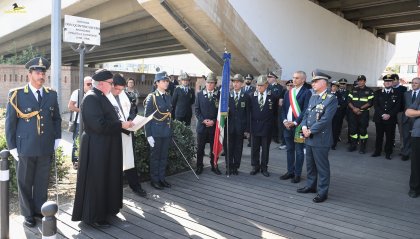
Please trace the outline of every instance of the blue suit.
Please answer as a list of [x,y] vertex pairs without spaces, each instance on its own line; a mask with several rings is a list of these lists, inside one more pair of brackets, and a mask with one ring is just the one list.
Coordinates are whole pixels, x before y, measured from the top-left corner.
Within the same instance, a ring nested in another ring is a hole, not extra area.
[[311,132],[311,136],[305,139],[306,149],[307,177],[307,187],[313,189],[317,188],[318,194],[322,197],[327,196],[330,182],[330,168],[328,158],[328,153],[333,141],[332,132],[332,120],[337,109],[338,102],[336,96],[326,92],[320,96],[316,94],[312,95],[310,99],[308,108],[304,114],[301,124],[302,128],[307,127]]
[[[41,207],[47,199],[47,194],[49,174],[54,150],[55,139],[61,139],[61,118],[57,98],[57,93],[49,88],[41,87],[42,97],[40,104],[28,85],[25,86],[11,91],[9,96],[15,107],[9,101],[7,105],[5,126],[7,145],[9,149],[17,149],[19,156],[19,160],[17,164],[17,169],[19,196],[19,202],[21,214],[26,217],[32,216],[36,213],[40,213]],[[18,115],[16,108],[23,113]],[[25,119],[28,114],[34,115]]]
[[171,101],[171,97],[169,93],[161,94],[156,90],[148,95],[146,99],[145,114],[146,117],[158,110],[154,115],[153,119],[145,125],[145,129],[146,137],[152,136],[155,142],[154,147],[151,147],[150,152],[150,168],[151,180],[156,183],[165,180],[165,174],[171,135],[171,112],[172,108]]
[[[285,142],[287,147],[287,169],[289,174],[297,176],[301,175],[304,158],[304,143],[295,143],[294,139],[296,127],[289,129],[285,128],[284,133]],[[309,100],[312,94],[310,90],[302,86],[296,96],[297,103],[301,111],[300,115],[296,118],[292,112],[292,121],[299,125],[303,118],[304,113],[308,106]],[[285,96],[281,110],[281,118],[280,122],[287,120],[287,116],[289,111],[290,106],[289,91],[287,91],[284,96]]]

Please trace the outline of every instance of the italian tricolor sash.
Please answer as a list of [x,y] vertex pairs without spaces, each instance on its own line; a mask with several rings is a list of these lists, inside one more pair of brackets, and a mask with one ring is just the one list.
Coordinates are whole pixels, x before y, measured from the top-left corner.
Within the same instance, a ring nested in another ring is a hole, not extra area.
[[[297,118],[300,116],[301,112],[301,110],[297,101],[297,97],[296,99],[297,94],[297,90],[298,89],[294,88],[289,91],[289,99],[292,112],[295,118]],[[294,142],[299,143],[303,143],[304,141],[304,139],[302,135],[302,128],[300,124],[295,128]]]

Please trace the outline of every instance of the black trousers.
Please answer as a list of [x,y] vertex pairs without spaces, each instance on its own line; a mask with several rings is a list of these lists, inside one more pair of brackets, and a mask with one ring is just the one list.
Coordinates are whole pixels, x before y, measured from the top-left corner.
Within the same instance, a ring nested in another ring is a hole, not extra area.
[[124,173],[126,177],[130,188],[133,190],[138,189],[136,188],[140,186],[139,180],[139,176],[138,176],[136,167],[130,169],[124,170]]
[[190,126],[191,122],[191,116],[185,116],[183,117],[175,117],[175,119],[179,121],[184,122],[186,126]]
[[358,139],[356,138],[362,136],[367,136],[367,128],[369,124],[369,111],[363,111],[361,115],[357,115],[350,111],[348,116],[349,118],[348,122],[349,124],[349,131],[350,137],[354,138],[352,139]]
[[197,167],[203,167],[203,163],[204,151],[206,143],[210,143],[210,162],[213,168],[214,162],[213,148],[214,138],[214,127],[210,127],[205,129],[203,133],[197,133]]
[[392,154],[393,145],[393,141],[395,136],[395,130],[396,126],[395,123],[386,123],[388,124],[382,123],[375,123],[376,129],[376,131],[375,152],[379,153],[382,152],[383,143],[384,135],[384,133],[386,137],[385,148],[384,150],[386,154]]
[[410,179],[409,183],[410,189],[415,191],[420,194],[420,137],[412,137],[411,140],[411,172]]
[[[225,158],[226,157],[228,156],[228,160],[225,161],[229,161],[229,167],[234,167],[238,168],[240,167],[242,154],[243,148],[243,143],[244,139],[243,134],[230,134],[227,136],[228,138],[229,143],[229,147],[227,150],[226,146],[227,146],[225,141],[224,146],[224,150],[226,154]],[[225,139],[226,139],[226,133],[225,135]]]
[[332,124],[333,132],[333,146],[335,146],[336,145],[341,134],[342,125],[344,120],[344,118],[346,115],[346,108],[342,109],[343,108],[339,108],[334,116]]
[[[256,168],[261,168],[261,170],[265,171],[267,170],[267,166],[269,159],[269,149],[271,141],[271,136],[252,136],[252,146],[251,150],[252,154],[251,155],[251,165]],[[261,162],[260,159],[260,150],[261,152]]]

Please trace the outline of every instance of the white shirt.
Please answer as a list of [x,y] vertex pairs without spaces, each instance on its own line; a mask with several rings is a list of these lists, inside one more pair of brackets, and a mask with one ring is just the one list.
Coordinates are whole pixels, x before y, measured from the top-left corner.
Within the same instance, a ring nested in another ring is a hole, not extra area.
[[[29,85],[28,83],[29,87],[37,100],[38,102],[38,95],[36,91],[38,90],[29,83]],[[43,96],[43,87],[42,87],[39,89],[41,97]]]
[[[267,96],[267,91],[266,89],[263,93],[263,104],[265,104]],[[259,102],[259,101],[261,93],[259,91],[258,93],[258,104]]]
[[[78,91],[80,90],[74,90],[71,95],[70,100],[71,101],[76,102],[76,107],[79,108],[78,97]],[[77,117],[77,122],[75,123],[80,123],[80,112]],[[78,112],[72,112],[73,116],[72,118],[73,122],[75,117],[76,117],[76,113]]]
[[388,93],[386,94],[390,93],[391,89],[386,89],[385,87],[384,91],[385,89],[385,93]]
[[[291,105],[291,101],[290,104],[287,115],[287,121],[293,121],[294,123],[293,118],[293,113]],[[299,92],[302,87],[301,85],[299,88],[296,88],[296,96],[297,96]],[[283,122],[284,123],[286,120],[283,121]],[[293,89],[292,87],[291,91]]]

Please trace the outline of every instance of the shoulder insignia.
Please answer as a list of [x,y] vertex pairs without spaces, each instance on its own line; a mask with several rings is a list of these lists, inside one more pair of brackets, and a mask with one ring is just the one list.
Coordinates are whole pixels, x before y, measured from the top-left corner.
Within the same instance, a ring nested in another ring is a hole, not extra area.
[[268,92],[267,90],[267,95],[271,95],[271,90],[269,90]]
[[256,91],[254,91],[254,96],[258,96],[258,92]]
[[18,87],[10,89],[9,92],[12,92],[24,89],[26,88],[23,86],[22,87]]

